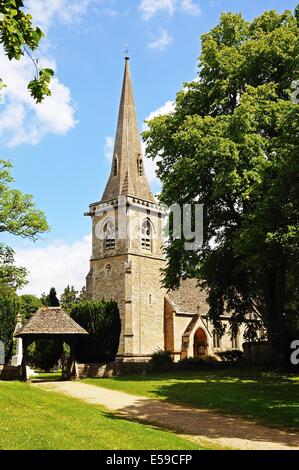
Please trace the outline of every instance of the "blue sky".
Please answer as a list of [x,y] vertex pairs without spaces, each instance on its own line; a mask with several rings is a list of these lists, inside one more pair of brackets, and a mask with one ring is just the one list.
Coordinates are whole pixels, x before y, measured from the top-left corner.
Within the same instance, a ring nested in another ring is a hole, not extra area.
[[[53,87],[53,96],[41,105],[35,105],[29,97],[24,85],[34,72],[27,60],[9,65],[0,50],[0,75],[8,85],[0,111],[0,158],[13,160],[15,184],[19,189],[32,194],[38,206],[46,212],[52,231],[35,244],[18,238],[2,236],[15,248],[17,262],[28,267],[31,271],[30,282],[24,291],[38,294],[55,284],[60,291],[65,284],[83,285],[88,268],[88,259],[90,251],[90,219],[82,216],[89,203],[100,199],[110,170],[109,151],[115,130],[123,71],[124,50],[129,43],[133,83],[140,128],[145,118],[160,109],[166,111],[184,81],[195,79],[197,61],[200,51],[200,36],[216,24],[222,11],[242,12],[246,19],[250,19],[271,8],[281,11],[295,8],[297,1],[205,0],[52,0],[48,3],[41,0],[28,0],[25,4],[46,33],[46,37],[37,55],[42,66],[50,64],[57,71]],[[150,180],[154,192],[160,188],[155,178],[153,164],[148,164]]]

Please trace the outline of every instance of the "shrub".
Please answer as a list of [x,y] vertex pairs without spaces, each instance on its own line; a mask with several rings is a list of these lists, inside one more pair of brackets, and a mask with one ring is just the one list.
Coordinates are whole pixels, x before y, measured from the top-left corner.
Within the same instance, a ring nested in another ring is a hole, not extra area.
[[49,372],[58,361],[63,353],[63,341],[60,339],[38,339],[35,343],[35,349],[32,355],[32,360],[30,357],[30,362],[32,361],[36,366],[46,372]]
[[34,313],[41,307],[43,306],[42,301],[37,297],[33,295],[24,294],[19,297],[20,302],[21,314],[24,321],[25,321],[29,320]]
[[190,357],[183,359],[178,362],[178,367],[179,369],[190,370],[203,370],[216,367],[217,368],[219,361],[213,356],[203,356],[199,357]]
[[225,351],[217,353],[217,357],[218,355],[220,359],[224,361],[234,362],[238,361],[243,358],[244,354],[242,351],[238,350],[228,350],[226,351]]
[[152,354],[150,362],[153,371],[166,370],[173,364],[173,359],[170,353],[167,351],[159,349],[154,353]]
[[75,357],[78,362],[85,363],[95,363],[99,362],[104,363],[113,361],[118,351],[119,339],[121,328],[121,323],[117,303],[113,301],[85,301],[73,306],[71,310],[71,317],[90,334],[88,336],[79,337],[77,343],[75,351]]

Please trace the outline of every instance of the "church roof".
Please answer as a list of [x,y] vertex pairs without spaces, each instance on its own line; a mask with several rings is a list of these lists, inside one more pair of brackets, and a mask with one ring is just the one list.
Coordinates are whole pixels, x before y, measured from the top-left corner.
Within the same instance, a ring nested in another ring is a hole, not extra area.
[[23,337],[29,335],[59,335],[88,334],[88,332],[79,325],[60,307],[44,307],[37,310],[37,311],[21,329],[16,333],[15,337]]
[[138,197],[150,201],[155,201],[151,191],[145,174],[136,112],[132,86],[129,61],[129,57],[126,57],[123,83],[122,90],[117,127],[111,172],[101,202],[112,200],[122,195],[129,195]]
[[190,313],[195,314],[199,313],[203,315],[207,314],[209,307],[207,300],[207,291],[198,286],[198,279],[182,279],[179,289],[167,292],[167,298],[170,302],[173,308],[176,313]]

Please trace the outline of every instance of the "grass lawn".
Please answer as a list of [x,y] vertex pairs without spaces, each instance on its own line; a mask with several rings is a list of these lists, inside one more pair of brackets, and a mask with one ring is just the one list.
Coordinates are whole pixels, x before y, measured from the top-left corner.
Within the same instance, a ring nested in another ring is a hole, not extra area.
[[289,375],[280,375],[272,373],[247,372],[238,370],[229,370],[229,371],[166,373],[126,376],[103,379],[84,379],[84,382],[116,390],[121,390],[131,394],[141,395],[157,399],[188,404],[197,407],[211,409],[224,414],[237,415],[278,427],[287,427],[299,431],[299,376]]
[[8,450],[13,449],[43,449],[47,450],[52,449],[81,449],[124,450],[129,449],[168,450],[172,449],[182,450],[201,449],[198,445],[173,433],[156,429],[152,427],[118,418],[98,406],[86,404],[82,401],[51,392],[40,390],[31,385],[18,382],[0,382],[0,449]]
[[56,372],[50,372],[44,373],[46,372],[40,372],[36,375],[32,377],[31,376],[31,380],[35,380],[50,381],[62,381],[63,379],[61,370]]

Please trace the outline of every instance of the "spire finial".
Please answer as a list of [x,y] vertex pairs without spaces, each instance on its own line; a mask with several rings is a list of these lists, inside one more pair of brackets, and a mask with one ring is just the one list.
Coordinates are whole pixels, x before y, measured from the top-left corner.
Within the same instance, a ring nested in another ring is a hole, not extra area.
[[124,52],[125,54],[125,59],[126,61],[129,60],[129,54],[128,56],[129,52],[129,48],[127,43],[126,45],[126,48]]

